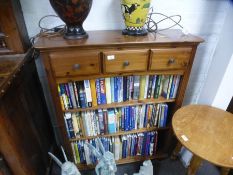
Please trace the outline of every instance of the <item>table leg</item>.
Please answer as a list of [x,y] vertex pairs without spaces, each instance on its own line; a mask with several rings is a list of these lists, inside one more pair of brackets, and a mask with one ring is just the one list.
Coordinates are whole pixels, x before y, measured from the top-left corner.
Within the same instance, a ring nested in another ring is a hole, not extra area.
[[182,147],[182,146],[180,142],[178,142],[175,148],[172,153],[171,158],[172,160],[176,160]]
[[191,158],[190,166],[188,168],[188,175],[195,175],[200,166],[202,162],[202,159],[197,156],[193,155],[192,160]]
[[230,171],[230,169],[228,168],[221,168],[221,174],[219,175],[228,175]]

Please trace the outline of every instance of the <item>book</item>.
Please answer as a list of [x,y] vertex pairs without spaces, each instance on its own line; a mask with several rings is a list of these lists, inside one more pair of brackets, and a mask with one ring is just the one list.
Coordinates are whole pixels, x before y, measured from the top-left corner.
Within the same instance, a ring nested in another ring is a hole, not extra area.
[[145,77],[144,75],[140,77],[140,94],[139,99],[142,100],[144,99],[145,90],[146,80],[146,75]]
[[75,100],[75,95],[73,87],[73,83],[71,82],[68,83],[68,88],[70,93],[70,97],[72,102],[73,108],[77,108],[76,99]]
[[73,103],[72,105],[71,95],[69,89],[69,87],[67,83],[64,84],[65,89],[64,87],[66,95],[68,103],[69,109],[73,109]]
[[65,116],[64,116],[67,129],[67,131],[69,134],[68,133],[69,137],[70,138],[75,138],[75,134],[73,126],[71,113],[65,113]]
[[84,84],[86,99],[87,107],[92,107],[92,99],[91,92],[90,81],[88,80],[84,80]]
[[133,98],[134,100],[138,100],[139,99],[140,89],[140,76],[134,76],[133,91]]
[[74,94],[76,102],[77,108],[80,108],[80,97],[79,96],[77,87],[76,82],[71,83],[73,84]]
[[100,83],[100,79],[96,79],[96,89],[97,103],[99,105],[101,105],[101,94]]
[[86,108],[87,107],[87,103],[85,90],[84,83],[83,81],[80,81],[76,83],[80,99],[80,104],[81,108]]
[[108,112],[108,130],[109,134],[115,133],[116,131],[116,116],[114,110],[115,109],[109,109]]
[[175,81],[175,86],[173,96],[172,98],[176,98],[176,97],[178,90],[179,85],[181,76],[179,75],[177,75],[176,82]]
[[90,80],[91,91],[92,101],[92,105],[93,107],[97,106],[97,96],[96,89],[95,80],[93,79]]
[[154,76],[152,75],[150,75],[148,79],[148,84],[147,93],[147,97],[146,98],[150,99],[152,95],[152,89]]
[[105,79],[104,78],[100,78],[100,94],[101,104],[106,104],[107,103],[106,96],[106,88]]
[[115,102],[115,94],[114,89],[115,91],[114,77],[111,77],[110,80],[111,94],[111,102]]
[[148,88],[149,84],[149,75],[146,75],[145,84],[144,95],[144,99],[147,99]]
[[112,99],[111,96],[111,83],[110,78],[105,78],[106,92],[106,98],[107,104],[111,104]]
[[62,110],[64,111],[65,109],[65,105],[63,101],[62,93],[61,92],[60,85],[58,85],[58,92],[60,100]]

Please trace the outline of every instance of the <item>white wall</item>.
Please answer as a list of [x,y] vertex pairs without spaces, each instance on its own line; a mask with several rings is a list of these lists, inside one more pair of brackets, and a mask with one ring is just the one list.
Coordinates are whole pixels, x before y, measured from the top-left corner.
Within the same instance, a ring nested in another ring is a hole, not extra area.
[[[212,58],[226,14],[228,7],[228,0],[165,0],[152,0],[152,4],[155,12],[160,12],[169,15],[179,14],[183,17],[181,23],[190,33],[198,35],[205,39],[205,43],[201,44],[197,52],[187,91],[185,99],[185,104],[192,103],[196,103],[206,78],[209,66],[211,62]],[[123,29],[124,25],[120,8],[120,0],[93,0],[93,5],[89,15],[84,23],[84,28],[87,30],[94,30]],[[38,23],[39,19],[45,15],[51,14],[55,14],[48,0],[20,0],[22,5],[27,28],[30,36],[32,36],[39,32]],[[44,23],[45,27],[52,27],[62,23],[59,19],[55,18],[45,20]],[[163,23],[162,26],[167,26],[167,23]]]
[[[222,100],[226,100],[224,104],[228,102],[229,104],[229,98],[231,99],[233,92],[233,81],[223,82],[225,77],[226,79],[227,77],[226,73],[227,74],[226,70],[229,69],[230,63],[232,58],[233,50],[233,31],[232,33],[233,25],[233,3],[229,4],[229,8],[226,12],[226,16],[225,21],[223,25],[222,30],[220,34],[219,41],[215,50],[210,68],[208,72],[208,76],[206,77],[206,81],[202,90],[198,103],[211,105],[212,104],[216,105],[220,107],[217,103],[216,98],[220,99],[219,98],[219,94],[220,93],[222,96]],[[221,91],[226,88],[232,88],[227,91],[227,89],[221,93],[220,92],[217,91]],[[229,74],[233,79],[233,73]],[[230,68],[233,70],[233,67]],[[228,91],[231,90],[231,92]],[[224,84],[225,86],[222,85]],[[218,97],[215,96],[217,95]]]

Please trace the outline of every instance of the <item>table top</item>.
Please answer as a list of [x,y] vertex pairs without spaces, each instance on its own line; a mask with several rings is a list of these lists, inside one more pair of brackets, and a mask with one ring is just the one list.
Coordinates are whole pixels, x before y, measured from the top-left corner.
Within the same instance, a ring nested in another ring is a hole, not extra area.
[[198,156],[214,164],[222,167],[233,168],[233,114],[214,107],[203,105],[189,105],[179,109],[174,115],[172,120],[172,124],[175,134],[180,142],[184,146],[193,153]]

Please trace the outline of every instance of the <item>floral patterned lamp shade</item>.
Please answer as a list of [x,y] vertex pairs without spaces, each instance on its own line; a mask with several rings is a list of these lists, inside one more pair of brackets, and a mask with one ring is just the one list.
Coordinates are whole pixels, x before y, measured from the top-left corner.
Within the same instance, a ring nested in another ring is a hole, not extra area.
[[92,4],[92,0],[50,0],[50,3],[53,8],[58,15],[66,24],[66,31],[64,37],[64,38],[69,39],[78,39],[87,38],[88,36],[82,26],[84,21],[88,15],[90,11]]
[[121,6],[123,17],[125,21],[126,29],[121,32],[125,35],[135,35],[133,36],[147,35],[147,31],[144,27],[147,17],[149,11],[150,5],[151,0],[121,0]]

